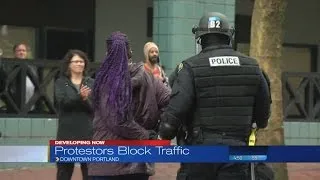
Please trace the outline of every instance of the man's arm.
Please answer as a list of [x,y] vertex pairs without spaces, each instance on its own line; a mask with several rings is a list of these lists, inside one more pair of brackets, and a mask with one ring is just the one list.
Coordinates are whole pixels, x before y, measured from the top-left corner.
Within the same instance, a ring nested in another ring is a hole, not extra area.
[[168,104],[170,99],[171,89],[168,87],[163,83],[160,80],[156,79],[154,81],[155,85],[154,85],[156,89],[155,88],[156,92],[156,98],[159,109],[161,109],[165,108]]
[[268,123],[269,115],[270,117],[270,112],[271,98],[268,84],[263,74],[261,72],[260,77],[260,86],[259,86],[257,94],[255,98],[255,106],[253,112],[253,122],[256,122],[258,128],[263,128],[267,127]]
[[163,139],[173,139],[176,135],[179,128],[184,124],[186,124],[185,119],[183,119],[184,115],[190,111],[193,105],[195,96],[194,83],[192,71],[190,67],[185,63],[178,68],[178,75],[175,80],[175,82],[172,88],[172,92],[170,101],[168,106],[165,110],[161,117],[160,132],[160,137]]
[[[149,131],[145,129],[135,121],[133,116],[128,112],[126,116],[124,117],[119,117],[117,110],[112,108],[107,108],[109,107],[105,106],[105,110],[100,111],[101,118],[110,130],[111,130],[116,134],[126,139],[131,139],[144,140],[149,139],[152,131]],[[107,94],[105,94],[99,99],[106,99]],[[100,102],[101,105],[105,102]]]
[[151,133],[153,133],[151,130],[149,131],[145,129],[132,119],[127,119],[129,120],[121,121],[107,120],[106,122],[109,128],[113,130],[113,132],[122,137],[126,139],[131,139],[146,140],[151,138]]

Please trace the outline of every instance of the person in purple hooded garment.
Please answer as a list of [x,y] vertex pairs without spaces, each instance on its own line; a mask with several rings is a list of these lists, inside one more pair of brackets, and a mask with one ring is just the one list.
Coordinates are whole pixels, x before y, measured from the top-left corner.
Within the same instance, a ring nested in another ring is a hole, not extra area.
[[[113,32],[106,41],[107,47],[107,55],[96,75],[95,81],[93,89],[94,113],[93,127],[94,131],[93,140],[144,140],[157,138],[157,132],[158,119],[160,119],[161,110],[168,104],[171,92],[161,81],[154,78],[153,75],[144,71],[142,63],[132,63],[131,58],[132,52],[130,48],[127,36],[120,32]],[[124,179],[137,180],[147,180],[154,172],[153,166],[148,163],[90,163],[88,166],[88,172],[91,180],[120,180]]]

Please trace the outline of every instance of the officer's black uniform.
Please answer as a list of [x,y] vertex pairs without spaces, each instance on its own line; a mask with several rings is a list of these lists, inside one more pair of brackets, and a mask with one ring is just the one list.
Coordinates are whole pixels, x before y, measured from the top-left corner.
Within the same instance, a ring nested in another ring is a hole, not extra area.
[[[207,13],[209,14],[201,18],[198,33],[196,31],[196,36],[201,38],[202,51],[198,54],[184,61],[179,65],[176,79],[174,81],[172,89],[172,96],[169,104],[162,116],[160,128],[160,137],[163,139],[172,139],[183,129],[188,130],[187,144],[192,145],[247,145],[247,139],[250,133],[252,123],[255,122],[259,128],[266,128],[268,121],[270,105],[269,92],[266,80],[263,75],[256,60],[233,50],[229,44],[209,43],[206,40],[208,34],[215,34],[217,33],[227,35],[231,40],[232,34],[225,16],[219,13]],[[224,164],[220,163],[210,164],[195,163],[191,164],[182,164],[177,177],[178,180],[188,179],[207,180],[237,180],[248,179],[249,164]],[[208,23],[210,20],[219,22],[220,29],[214,32],[215,28],[208,29]],[[192,112],[192,118],[185,118],[185,114]]]
[[178,65],[175,70],[170,74],[169,79],[169,83],[170,87],[173,87],[174,82],[176,79],[178,75],[178,69],[179,71],[178,67],[179,69]]

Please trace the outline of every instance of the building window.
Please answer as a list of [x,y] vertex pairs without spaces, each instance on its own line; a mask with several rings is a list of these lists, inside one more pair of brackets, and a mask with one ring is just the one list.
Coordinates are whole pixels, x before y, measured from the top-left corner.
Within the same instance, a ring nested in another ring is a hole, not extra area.
[[90,59],[94,58],[93,57],[92,48],[92,36],[89,32],[84,30],[70,29],[50,28],[46,28],[45,33],[45,59],[54,60],[61,60],[70,48],[71,49],[78,49],[87,53]]
[[36,40],[36,29],[31,27],[14,26],[4,25],[0,25],[1,30],[0,37],[0,50],[2,53],[2,57],[6,58],[10,58],[14,57],[13,47],[14,45],[19,43],[23,43],[27,44],[28,48],[28,58],[31,59],[35,58],[35,54],[36,52],[35,48]]

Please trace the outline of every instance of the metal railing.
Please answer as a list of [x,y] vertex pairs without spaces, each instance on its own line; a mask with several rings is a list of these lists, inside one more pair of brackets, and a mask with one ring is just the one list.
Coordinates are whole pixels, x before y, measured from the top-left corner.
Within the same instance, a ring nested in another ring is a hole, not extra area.
[[320,73],[296,72],[284,72],[282,75],[282,87],[283,101],[284,119],[285,121],[308,122],[319,122],[320,110]]
[[[37,117],[44,118],[57,116],[57,110],[54,101],[54,83],[61,73],[61,61],[45,60],[21,60],[5,58],[0,59],[0,117],[29,117],[27,118]],[[299,122],[303,121],[308,122],[318,122],[320,114],[320,73],[285,72],[282,75],[282,91],[283,99],[284,121],[295,121]],[[26,102],[27,80],[28,77],[34,86],[34,92],[30,99]],[[93,77],[99,65],[98,63],[89,63],[88,75]]]
[[[2,57],[0,67],[0,99],[2,102],[0,110],[0,117],[56,117],[57,111],[54,101],[54,83],[61,73],[61,61],[43,60],[22,60],[3,58]],[[97,68],[100,65],[96,63],[89,63],[88,75],[93,77]],[[28,82],[28,78],[32,83],[34,90],[33,94],[27,102],[26,100],[26,94],[28,90]]]

